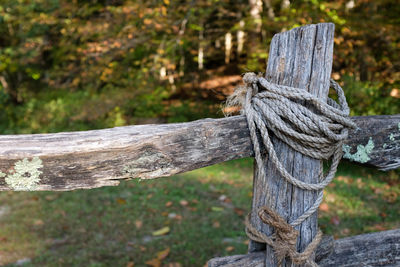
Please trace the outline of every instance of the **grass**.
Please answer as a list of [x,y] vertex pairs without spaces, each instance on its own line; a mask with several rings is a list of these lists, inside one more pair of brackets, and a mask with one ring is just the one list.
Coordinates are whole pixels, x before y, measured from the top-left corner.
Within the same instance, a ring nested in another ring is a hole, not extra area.
[[[11,266],[18,260],[29,258],[23,266],[157,266],[157,253],[164,251],[164,255],[159,256],[163,266],[204,266],[208,259],[218,256],[246,253],[247,239],[243,230],[243,220],[250,208],[252,188],[252,159],[243,159],[212,166],[172,177],[153,180],[135,180],[124,182],[119,186],[69,192],[0,192],[0,265]],[[327,188],[323,205],[320,210],[320,225],[324,232],[339,237],[387,229],[400,228],[400,190],[398,173],[394,172],[387,173],[343,163],[340,167],[333,183]],[[162,228],[166,234],[157,236],[152,234]]]

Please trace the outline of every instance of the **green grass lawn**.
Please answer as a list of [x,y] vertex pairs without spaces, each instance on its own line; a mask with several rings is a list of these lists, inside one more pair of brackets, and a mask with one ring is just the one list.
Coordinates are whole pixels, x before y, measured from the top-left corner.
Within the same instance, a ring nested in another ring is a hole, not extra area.
[[[170,177],[153,180],[135,180],[123,182],[120,186],[69,192],[0,192],[0,265],[13,266],[19,259],[30,259],[22,266],[130,266],[204,266],[208,259],[218,256],[246,253],[247,241],[244,231],[243,217],[250,211],[252,188],[252,159],[241,159]],[[320,209],[320,225],[324,233],[333,235],[337,238],[351,235],[400,227],[400,184],[398,172],[380,172],[375,170],[342,163],[332,184],[327,188],[324,201]]]

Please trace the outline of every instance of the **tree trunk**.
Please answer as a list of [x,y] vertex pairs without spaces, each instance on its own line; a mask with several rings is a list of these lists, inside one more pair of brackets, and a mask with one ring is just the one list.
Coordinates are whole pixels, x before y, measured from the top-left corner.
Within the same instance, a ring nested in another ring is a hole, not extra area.
[[270,20],[273,20],[275,17],[275,15],[271,1],[272,0],[264,0],[264,3],[267,10],[267,15]]

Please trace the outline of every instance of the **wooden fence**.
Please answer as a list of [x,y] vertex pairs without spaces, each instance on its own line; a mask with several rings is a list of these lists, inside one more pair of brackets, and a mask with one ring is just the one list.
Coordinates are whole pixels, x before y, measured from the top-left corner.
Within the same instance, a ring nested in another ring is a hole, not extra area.
[[[26,135],[0,135],[0,190],[39,190],[64,191],[118,185],[120,180],[135,178],[148,179],[167,176],[234,159],[254,156],[246,119],[243,115],[219,119],[205,119],[192,122],[174,124],[129,126],[89,131]],[[328,95],[332,63],[334,26],[331,22],[297,28],[274,36],[271,43],[266,78],[275,83],[303,88],[323,99]],[[351,130],[343,148],[345,158],[359,164],[366,164],[382,170],[390,170],[400,167],[400,114],[380,116],[351,117],[357,125],[357,129]],[[316,261],[322,266],[400,266],[400,229],[351,237],[334,241],[332,237],[324,237],[316,253]],[[274,208],[281,214],[290,214],[305,211],[316,196],[312,194],[303,194],[301,189],[287,190],[290,185],[280,186],[274,184],[279,176],[275,171],[273,166],[267,163],[268,176],[266,181],[255,172],[252,211],[262,205],[272,205],[268,201],[274,201]],[[251,241],[248,254],[213,259],[209,261],[209,266],[277,266],[270,247]],[[302,171],[306,179],[318,177],[321,162],[299,154],[278,140],[273,140],[281,158],[285,159],[285,167],[294,174]],[[316,233],[318,216],[314,215],[304,223],[308,224],[300,230],[298,249],[303,249],[309,243]],[[269,230],[256,218],[252,218],[253,225],[266,234]],[[285,205],[293,199],[299,206]],[[291,262],[286,262],[284,266],[289,266]]]

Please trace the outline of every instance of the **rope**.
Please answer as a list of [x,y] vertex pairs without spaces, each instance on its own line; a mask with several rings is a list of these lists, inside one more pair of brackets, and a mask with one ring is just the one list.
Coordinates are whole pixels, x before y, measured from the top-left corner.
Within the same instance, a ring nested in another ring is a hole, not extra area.
[[[266,243],[273,248],[279,264],[287,256],[296,264],[307,263],[312,266],[318,266],[311,258],[314,251],[320,241],[322,234],[320,230],[312,241],[302,253],[297,252],[296,243],[298,232],[294,228],[316,212],[323,198],[323,190],[333,179],[342,154],[342,145],[348,134],[348,128],[355,128],[355,124],[349,119],[349,109],[342,88],[331,79],[330,84],[338,96],[338,103],[328,97],[327,104],[303,89],[279,85],[268,82],[265,78],[259,77],[252,73],[246,73],[243,78],[246,86],[237,88],[227,101],[227,106],[242,106],[242,111],[246,116],[255,154],[256,161],[260,175],[265,177],[265,162],[260,149],[265,148],[269,157],[281,175],[288,183],[305,190],[319,191],[318,197],[311,207],[295,220],[288,223],[274,211],[265,206],[259,208],[258,215],[262,221],[275,229],[275,233],[270,237],[257,230],[250,222],[249,216],[246,220],[246,232],[250,239],[262,243]],[[327,160],[331,159],[331,165],[325,176],[316,183],[306,183],[292,176],[284,167],[278,158],[270,138],[269,131],[293,149],[305,155],[316,159]],[[261,141],[257,136],[257,130],[261,135]]]
[[250,239],[260,243],[266,243],[273,248],[279,266],[281,265],[283,260],[286,256],[290,257],[294,264],[302,264],[306,263],[314,267],[318,266],[310,257],[317,247],[322,238],[322,232],[319,230],[317,234],[311,242],[302,253],[296,252],[296,244],[299,233],[298,231],[294,229],[292,225],[287,223],[285,220],[274,211],[265,206],[260,208],[258,214],[262,222],[275,228],[275,233],[270,237],[259,231],[250,223],[250,213],[246,218],[246,233]]

